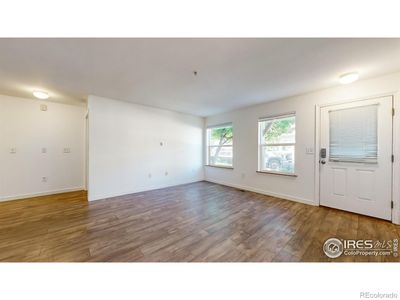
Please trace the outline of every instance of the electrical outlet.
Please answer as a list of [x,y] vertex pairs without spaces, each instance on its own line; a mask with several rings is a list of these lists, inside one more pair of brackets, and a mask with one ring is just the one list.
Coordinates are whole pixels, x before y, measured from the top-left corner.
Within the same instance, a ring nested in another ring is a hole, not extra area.
[[42,182],[47,182],[47,177],[42,177]]
[[62,152],[66,153],[70,153],[71,151],[71,149],[69,148],[64,148],[64,151]]
[[43,104],[40,105],[40,110],[43,111],[47,111],[47,105]]
[[16,148],[10,148],[10,153],[12,154],[16,154],[17,151]]
[[47,153],[47,148],[43,147],[41,150],[41,153]]

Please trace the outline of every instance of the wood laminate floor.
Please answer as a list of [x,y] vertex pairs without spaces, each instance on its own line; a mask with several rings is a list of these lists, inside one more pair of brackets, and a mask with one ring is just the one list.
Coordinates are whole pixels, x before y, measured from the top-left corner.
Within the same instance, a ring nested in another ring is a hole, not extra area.
[[323,207],[315,207],[206,182],[199,182],[191,184],[117,197],[88,203],[86,192],[75,192],[0,203],[0,261],[13,261],[76,262],[85,261],[154,262],[209,262],[334,261],[400,261],[394,257],[379,257],[345,256],[335,259],[328,259],[321,249],[326,238],[389,240],[400,238],[400,227],[386,221]]

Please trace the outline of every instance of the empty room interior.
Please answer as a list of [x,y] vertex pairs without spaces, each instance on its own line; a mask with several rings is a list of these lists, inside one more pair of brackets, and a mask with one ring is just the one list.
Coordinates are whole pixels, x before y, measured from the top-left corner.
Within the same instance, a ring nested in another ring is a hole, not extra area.
[[400,39],[389,38],[1,38],[0,46],[0,261],[13,262],[398,262],[398,244],[400,230]]

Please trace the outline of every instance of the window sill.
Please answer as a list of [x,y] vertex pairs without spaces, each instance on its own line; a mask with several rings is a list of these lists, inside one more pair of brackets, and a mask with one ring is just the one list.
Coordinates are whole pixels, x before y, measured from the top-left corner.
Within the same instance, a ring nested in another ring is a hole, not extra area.
[[265,171],[255,171],[258,173],[269,174],[274,175],[278,175],[292,177],[298,177],[298,175],[297,174],[285,173],[281,172]]
[[220,168],[225,169],[229,169],[233,170],[233,167],[223,166],[209,165],[204,165],[207,167]]

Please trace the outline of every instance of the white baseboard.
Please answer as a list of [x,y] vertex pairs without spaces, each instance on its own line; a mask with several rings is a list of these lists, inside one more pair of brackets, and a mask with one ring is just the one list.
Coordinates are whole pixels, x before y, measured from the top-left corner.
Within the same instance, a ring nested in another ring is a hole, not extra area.
[[77,187],[75,188],[69,188],[53,190],[42,192],[37,193],[23,194],[10,196],[0,197],[0,202],[7,201],[20,200],[33,197],[45,196],[50,195],[64,193],[69,192],[82,191],[86,189],[83,187]]
[[298,202],[305,204],[315,206],[319,206],[315,202],[311,200],[298,197],[294,197],[289,195],[283,194],[267,191],[252,187],[239,185],[220,181],[209,179],[205,179],[205,181],[206,181],[218,184],[235,188],[239,189],[253,192],[265,195],[283,199]]
[[105,194],[91,195],[89,189],[89,194],[88,198],[90,202],[91,201],[103,200],[107,198],[111,198],[121,196],[138,193],[143,192],[160,189],[188,184],[197,182],[204,181],[204,179],[195,179],[197,180],[193,180],[176,184],[172,184],[160,185],[156,187],[149,188],[137,189],[127,191],[119,192],[114,192]]
[[395,225],[400,225],[400,212],[395,212],[392,219],[392,223],[397,224]]

